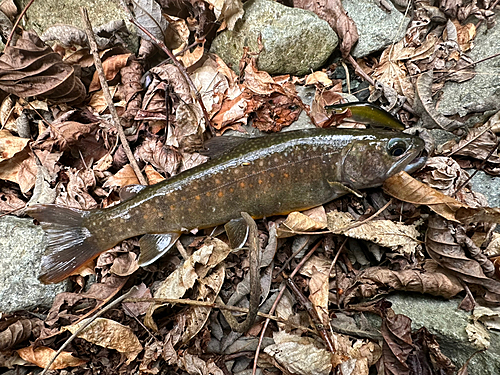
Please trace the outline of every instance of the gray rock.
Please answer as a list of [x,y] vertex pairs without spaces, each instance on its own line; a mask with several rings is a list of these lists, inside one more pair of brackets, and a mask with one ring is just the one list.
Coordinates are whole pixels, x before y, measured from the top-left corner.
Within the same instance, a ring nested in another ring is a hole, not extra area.
[[[457,308],[461,300],[445,300],[440,298],[412,293],[390,295],[387,299],[393,304],[392,308],[396,313],[408,316],[412,321],[412,329],[417,330],[424,326],[435,336],[440,346],[441,351],[452,360],[458,369],[478,350],[469,340],[465,329],[469,321],[469,313]],[[484,352],[476,354],[469,363],[468,370],[470,375],[496,375],[500,373],[500,333],[490,330],[490,348]]]
[[395,43],[402,39],[405,34],[410,18],[406,17],[396,9],[391,2],[384,2],[389,4],[392,9],[388,13],[378,6],[375,0],[342,0],[343,7],[356,24],[358,30],[359,38],[358,42],[350,54],[356,58],[365,56],[373,52],[381,50],[393,43]]
[[[472,186],[472,190],[480,193],[486,196],[488,203],[489,207],[500,207],[500,196],[498,193],[500,190],[500,178],[491,176],[482,171],[478,171],[471,180]],[[475,170],[466,170],[470,174],[474,173]]]
[[[447,82],[442,90],[443,94],[438,109],[443,115],[453,115],[458,113],[462,116],[468,112],[463,107],[468,105],[486,102],[491,98],[496,98],[498,103],[500,96],[500,56],[487,60],[476,65],[475,69],[477,73],[475,77],[468,81],[460,83],[452,82]],[[479,27],[473,49],[466,54],[475,62],[498,53],[498,42],[500,39],[500,24],[498,21],[493,28],[487,30],[484,24]],[[498,18],[500,13],[496,13]],[[472,120],[477,120],[474,116]]]
[[[29,30],[35,30],[40,37],[49,27],[57,25],[69,25],[84,29],[84,22],[81,15],[80,7],[85,7],[88,12],[89,18],[94,28],[116,20],[125,20],[131,35],[132,36],[125,41],[129,44],[128,48],[132,51],[138,50],[138,40],[136,28],[128,22],[129,17],[125,10],[121,7],[120,2],[112,0],[104,0],[97,2],[94,0],[59,0],[55,1],[34,2],[27,11],[27,23],[24,27]],[[30,0],[21,0],[22,9]]]
[[37,280],[41,257],[45,249],[44,236],[43,230],[39,226],[35,226],[32,219],[23,219],[11,216],[0,217],[0,251],[2,255],[0,259],[0,312],[7,313],[19,310],[30,309],[38,306],[45,307],[50,307],[56,294],[68,290],[68,282],[50,285],[44,285]]
[[250,0],[244,4],[245,14],[232,31],[227,30],[218,35],[212,44],[211,51],[217,54],[236,71],[243,53],[243,47],[248,46],[251,52],[259,52],[258,39],[260,34],[264,48],[258,57],[258,68],[272,74],[286,74],[303,75],[320,67],[330,55],[338,44],[338,37],[328,24],[313,13],[302,9],[290,8],[269,0]]

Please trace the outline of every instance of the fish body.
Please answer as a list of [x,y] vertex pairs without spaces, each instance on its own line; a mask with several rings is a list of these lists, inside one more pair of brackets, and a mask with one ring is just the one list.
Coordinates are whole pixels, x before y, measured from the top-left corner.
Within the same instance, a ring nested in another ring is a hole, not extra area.
[[349,102],[351,103],[337,104],[324,107],[326,110],[331,111],[337,114],[344,113],[348,110],[351,112],[351,116],[343,120],[345,121],[350,121],[370,125],[374,127],[387,127],[399,130],[404,130],[405,128],[404,124],[391,114],[383,109],[369,102]]
[[160,256],[148,254],[160,251],[162,241],[166,241],[164,248],[171,246],[182,232],[219,225],[242,216],[240,212],[246,212],[256,219],[315,207],[357,189],[379,186],[385,179],[402,170],[410,172],[422,166],[422,159],[415,159],[423,149],[423,141],[417,137],[401,133],[386,131],[371,131],[324,129],[309,129],[270,135],[251,139],[216,158],[155,185],[146,187],[135,196],[117,205],[108,208],[85,211],[54,205],[44,205],[31,207],[28,213],[41,223],[48,236],[47,253],[42,260],[42,282],[58,282],[93,258],[125,239],[143,234],[144,248],[141,242],[141,256],[147,251],[147,260],[153,260]]

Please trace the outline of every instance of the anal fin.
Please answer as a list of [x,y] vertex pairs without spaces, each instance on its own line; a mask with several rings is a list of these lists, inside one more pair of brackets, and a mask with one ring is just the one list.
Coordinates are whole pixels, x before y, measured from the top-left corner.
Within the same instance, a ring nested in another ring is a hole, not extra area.
[[139,266],[145,266],[151,264],[163,255],[168,252],[175,243],[182,233],[177,232],[171,232],[173,233],[157,234],[146,234],[141,237],[139,241],[140,249],[140,255],[138,261]]

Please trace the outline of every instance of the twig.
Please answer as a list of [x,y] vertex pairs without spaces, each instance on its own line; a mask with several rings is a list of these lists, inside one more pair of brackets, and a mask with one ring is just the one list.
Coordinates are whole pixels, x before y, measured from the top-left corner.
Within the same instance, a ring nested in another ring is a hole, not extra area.
[[46,366],[40,375],[45,375],[48,370],[58,356],[73,340],[79,334],[84,330],[98,317],[102,315],[109,310],[118,304],[129,296],[134,293],[138,290],[138,286],[133,286],[129,291],[108,305],[97,313],[92,317],[68,338],[55,354]]
[[129,8],[125,4],[124,6],[130,18],[129,21],[133,24],[145,34],[149,37],[151,41],[164,51],[169,57],[179,70],[190,87],[195,94],[195,97],[199,104],[202,110],[207,127],[212,131],[214,131],[210,125],[210,118],[205,106],[202,100],[199,92],[191,79],[188,74],[184,65],[180,63],[176,57],[165,44],[165,43],[157,38],[152,34],[145,28],[135,20]]
[[[266,319],[262,329],[261,334],[259,338],[259,342],[255,352],[255,354],[253,366],[252,375],[256,375],[258,357],[259,355],[265,333],[268,325],[271,319]],[[305,263],[313,254],[322,243],[322,241],[319,241],[304,257],[295,268],[289,277],[294,277]],[[268,314],[273,314],[285,290],[285,284],[283,283],[281,284],[279,293]]]
[[[353,67],[358,75],[367,81],[370,85],[375,86],[375,82],[359,65],[354,58],[350,55],[349,55],[347,59],[348,61]],[[410,106],[407,102],[403,103],[402,108],[412,114],[415,114],[415,112],[411,106]]]
[[323,339],[328,349],[332,353],[336,352],[335,351],[332,340],[321,319],[317,311],[311,302],[301,291],[293,281],[291,277],[286,278],[286,282],[289,288],[290,288],[297,299],[305,308],[319,333],[319,334]]
[[[249,313],[249,309],[244,307],[232,306],[205,301],[200,301],[185,299],[157,298],[128,298],[122,302],[127,303],[142,302],[161,303],[180,304],[199,307],[212,308],[234,312]],[[307,331],[311,333],[316,333],[316,331],[306,327],[299,325],[277,316],[272,315],[272,313],[267,313],[257,312],[256,315],[260,317],[264,318],[288,325],[291,327]]]
[[19,23],[24,16],[27,11],[34,1],[35,0],[30,0],[26,5],[19,16],[14,24],[10,34],[5,44],[4,50],[5,49],[9,46],[14,34],[16,29],[19,24]]
[[80,8],[85,25],[85,29],[89,42],[90,47],[102,89],[105,98],[112,117],[113,123],[116,128],[123,147],[131,166],[135,173],[140,183],[147,186],[147,182],[142,174],[128,143],[111,96],[109,91],[109,87],[106,80],[101,60],[99,56],[98,49],[91,23],[88,16],[87,9],[83,7]]
[[[260,293],[259,254],[258,228],[255,222],[247,212],[242,212],[241,214],[246,223],[249,228],[249,235],[248,239],[249,243],[249,257],[250,291],[249,312],[243,322],[238,322],[234,316],[228,311],[222,310],[221,312],[229,324],[232,330],[242,333],[246,332],[251,328],[255,321],[259,305],[260,297]],[[222,300],[218,295],[217,300],[219,304],[223,304]]]

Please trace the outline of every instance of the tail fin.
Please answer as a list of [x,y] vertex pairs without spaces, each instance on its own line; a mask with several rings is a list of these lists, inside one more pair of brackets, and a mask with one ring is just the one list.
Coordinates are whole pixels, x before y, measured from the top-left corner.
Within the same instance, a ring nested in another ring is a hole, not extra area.
[[96,257],[106,249],[100,249],[95,239],[89,231],[83,224],[84,218],[90,214],[90,212],[57,205],[37,205],[27,209],[27,213],[40,222],[48,238],[48,243],[45,254],[42,258],[40,280],[45,283],[57,283],[74,273],[88,262]]

